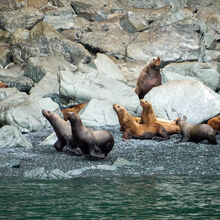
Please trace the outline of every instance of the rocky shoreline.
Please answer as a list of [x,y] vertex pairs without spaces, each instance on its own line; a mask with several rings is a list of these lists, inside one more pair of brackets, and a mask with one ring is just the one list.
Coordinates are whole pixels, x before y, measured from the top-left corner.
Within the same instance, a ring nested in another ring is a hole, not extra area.
[[174,143],[181,139],[181,134],[172,135],[170,139],[165,141],[160,139],[150,140],[131,140],[124,142],[121,137],[122,134],[119,130],[119,126],[105,127],[102,129],[108,129],[113,135],[115,140],[115,144],[113,149],[105,160],[94,160],[86,158],[83,156],[75,156],[65,152],[57,152],[52,145],[40,145],[43,139],[53,132],[52,129],[48,129],[25,135],[30,142],[34,145],[32,149],[25,150],[17,148],[7,150],[2,148],[0,150],[1,159],[0,168],[0,177],[13,177],[37,179],[61,179],[92,176],[119,176],[127,175],[131,176],[150,175],[220,175],[220,135],[217,136],[218,145],[210,145],[205,142],[197,144],[191,142],[183,143]]

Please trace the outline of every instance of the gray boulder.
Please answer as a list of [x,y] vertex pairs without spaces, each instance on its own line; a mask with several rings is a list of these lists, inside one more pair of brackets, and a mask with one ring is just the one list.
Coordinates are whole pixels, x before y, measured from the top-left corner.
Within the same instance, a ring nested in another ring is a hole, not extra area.
[[188,62],[185,62],[181,63],[172,63],[163,68],[162,71],[163,75],[164,83],[167,82],[174,80],[182,80],[186,79],[191,80],[198,80],[202,82],[207,86],[214,90],[215,91],[220,89],[220,74],[218,71],[219,66],[217,64],[213,63],[208,63]]
[[[150,92],[145,95],[144,99],[150,101],[157,116],[158,117],[170,120],[174,119],[174,118],[186,116],[188,122],[195,123],[200,123],[220,114],[220,95],[216,93],[208,87],[201,82],[197,81],[185,80],[178,80],[174,81],[171,81],[160,86],[153,88]],[[139,112],[140,114],[143,108],[139,108]]]
[[195,32],[186,32],[180,28],[170,26],[166,26],[162,28],[154,31],[140,33],[136,39],[132,43],[128,45],[126,53],[128,58],[131,58],[135,60],[140,60],[149,62],[152,58],[159,56],[163,62],[176,62],[191,61],[198,60],[200,49],[200,42],[199,35]]
[[28,39],[23,39],[23,41],[18,41],[13,38],[12,41],[12,54],[14,62],[19,63],[23,63],[28,61],[29,57],[35,57],[55,55],[56,56],[62,56],[68,61],[74,64],[78,64],[80,62],[88,62],[91,58],[89,52],[80,44],[71,41],[66,39],[60,34],[51,26],[45,22],[40,22],[31,29],[29,34]]
[[11,168],[19,168],[21,163],[22,162],[18,159],[1,158],[0,159],[0,168],[8,167]]
[[100,100],[104,100],[109,102],[111,104],[117,103],[123,105],[128,111],[135,112],[138,105],[139,105],[139,101],[137,96],[134,92],[132,88],[129,87],[124,83],[120,81],[116,80],[110,76],[105,76],[100,73],[94,68],[85,65],[79,66],[79,70],[74,74],[67,70],[60,70],[58,74],[60,97],[68,102],[71,100],[74,100],[79,103],[82,103],[90,101],[93,98]]
[[112,104],[105,100],[103,100],[91,99],[87,105],[80,111],[79,115],[82,121],[84,126],[97,126],[110,125],[114,125],[118,124],[118,119],[116,114],[113,108]]
[[62,30],[66,30],[70,29],[74,27],[73,20],[74,12],[70,5],[66,7],[58,8],[54,10],[51,10],[45,13],[44,20],[44,21],[48,23],[52,26],[57,30],[62,31]]
[[1,27],[5,30],[9,31],[10,32],[14,32],[17,28],[21,28],[30,29],[38,22],[43,19],[43,13],[42,13],[36,9],[35,9],[31,7],[27,7],[12,11],[6,11],[1,14],[0,21],[0,27]]
[[49,98],[45,98],[30,96],[25,100],[19,104],[15,102],[11,103],[11,107],[9,109],[9,104],[5,110],[0,112],[0,121],[4,124],[13,125],[18,128],[21,132],[28,132],[40,130],[44,128],[49,126],[49,122],[43,117],[42,113],[42,109],[45,109],[53,111],[56,113],[61,115],[61,113],[58,105]]
[[0,130],[0,148],[8,148],[8,149],[16,147],[29,149],[32,148],[32,144],[28,141],[16,127],[8,125],[4,125]]
[[0,43],[0,65],[4,67],[10,62],[11,54],[9,46],[9,44],[1,42]]

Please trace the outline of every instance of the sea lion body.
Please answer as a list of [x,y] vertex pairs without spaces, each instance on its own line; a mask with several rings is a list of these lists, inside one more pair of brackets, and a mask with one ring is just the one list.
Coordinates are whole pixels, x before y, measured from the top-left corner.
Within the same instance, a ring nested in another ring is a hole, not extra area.
[[153,110],[151,103],[143,99],[140,100],[140,105],[142,106],[143,110],[141,116],[141,118],[140,123],[143,124],[147,123],[152,122],[158,123],[162,125],[168,133],[168,134],[172,134],[179,133],[180,131],[180,129],[178,125],[176,125],[174,121],[169,121],[164,119],[158,118],[156,116],[155,112]]
[[99,158],[106,158],[108,154],[112,149],[114,145],[114,140],[113,135],[109,132],[105,130],[95,130],[91,128],[84,127],[81,120],[79,116],[72,112],[68,112],[70,113],[67,113],[67,118],[70,122],[74,141],[78,147],[82,150],[83,154],[88,155]]
[[206,124],[199,124],[193,125],[179,118],[178,117],[175,121],[179,126],[181,130],[181,132],[183,136],[182,141],[189,141],[196,142],[196,143],[204,140],[208,140],[209,144],[217,144],[216,139],[216,133],[214,129],[210,126]]
[[[52,111],[48,111],[44,109],[42,111],[43,116],[49,121],[53,128],[55,132],[58,139],[55,143],[54,146],[57,151],[62,151],[65,145],[69,150],[71,149],[75,149],[76,147],[76,146],[73,139],[71,128],[70,124]],[[76,151],[75,153],[77,153]]]
[[161,85],[162,80],[160,72],[160,62],[161,62],[159,57],[155,58],[148,64],[143,68],[139,76],[136,84],[135,93],[138,95],[139,99],[143,99],[146,94],[154,87]]
[[134,119],[132,115],[130,115],[124,107],[120,105],[115,104],[114,103],[113,108],[117,114],[119,122],[124,132],[123,133],[123,140],[126,140],[131,138],[138,139],[150,139],[154,137],[155,136],[160,136],[166,139],[169,139],[169,137],[166,131],[163,126],[157,123],[153,123],[141,124],[137,123]]
[[210,119],[207,123],[207,124],[217,131],[218,134],[220,134],[220,115],[219,115],[215,117]]

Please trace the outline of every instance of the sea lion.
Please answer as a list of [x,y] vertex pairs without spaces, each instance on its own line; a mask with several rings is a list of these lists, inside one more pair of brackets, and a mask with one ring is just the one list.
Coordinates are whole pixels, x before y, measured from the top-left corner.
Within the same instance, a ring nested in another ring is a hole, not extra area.
[[67,120],[67,117],[66,116],[67,112],[73,112],[77,114],[81,111],[80,110],[88,103],[83,103],[81,104],[75,105],[68,108],[63,109],[61,110],[63,114],[64,120],[68,121]]
[[160,65],[161,61],[159,57],[155,58],[143,68],[139,76],[136,84],[135,93],[138,95],[139,99],[143,99],[146,94],[154,87],[161,85],[162,80],[161,78],[160,69]]
[[219,115],[215,117],[210,119],[211,120],[208,120],[207,124],[217,131],[217,134],[220,134],[220,115]]
[[64,146],[66,146],[68,150],[78,155],[82,154],[81,153],[79,149],[75,149],[77,148],[74,142],[73,138],[70,124],[66,121],[56,114],[54,112],[43,109],[42,111],[42,115],[49,121],[53,128],[55,132],[58,139],[55,143],[54,146],[57,151],[63,151]]
[[190,141],[198,143],[200,141],[205,140],[207,139],[210,145],[211,144],[215,145],[217,144],[216,139],[216,133],[214,129],[210,126],[206,124],[199,124],[193,125],[189,123],[184,120],[182,120],[178,117],[175,121],[176,124],[180,126],[181,132],[183,136],[181,141]]
[[1,81],[0,82],[0,88],[8,88],[8,85],[5,83]]
[[158,124],[159,123],[154,123],[140,124],[135,121],[132,115],[129,114],[125,108],[121,105],[113,104],[113,108],[117,114],[119,122],[123,130],[123,140],[125,141],[132,138],[137,139],[151,139],[155,136],[160,136],[166,139],[169,139],[169,135],[168,134],[162,125]]
[[143,99],[140,100],[140,105],[142,106],[143,110],[141,116],[140,124],[143,124],[151,122],[156,122],[160,124],[165,128],[168,133],[168,134],[172,134],[179,133],[180,131],[180,129],[178,125],[173,121],[169,121],[164,119],[158,118],[156,116],[155,112],[153,110],[151,103]]
[[76,114],[72,112],[68,112],[67,114],[67,118],[70,122],[74,141],[76,144],[81,150],[85,155],[92,156],[98,158],[106,158],[108,154],[112,149],[114,145],[114,140],[113,136],[109,131],[105,130],[95,130],[91,128],[84,127],[82,123],[81,118]]

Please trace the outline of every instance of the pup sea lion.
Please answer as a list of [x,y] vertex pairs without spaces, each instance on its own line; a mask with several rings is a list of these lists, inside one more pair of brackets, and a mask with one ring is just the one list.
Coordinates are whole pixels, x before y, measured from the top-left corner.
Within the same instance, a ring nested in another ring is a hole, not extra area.
[[162,82],[160,71],[160,65],[161,61],[159,57],[158,57],[156,58],[155,58],[148,64],[144,67],[139,76],[136,84],[135,93],[138,95],[139,99],[143,99],[146,94],[154,87],[161,85],[161,80]]
[[57,151],[62,151],[64,147],[65,146],[66,146],[68,150],[79,155],[81,154],[81,153],[79,149],[75,149],[77,148],[74,142],[73,138],[70,124],[52,111],[48,111],[44,109],[42,111],[42,115],[49,121],[53,128],[55,132],[58,139],[55,143],[54,146]]
[[109,132],[105,130],[95,130],[91,128],[84,127],[82,123],[81,118],[76,114],[72,112],[68,112],[67,114],[67,118],[70,122],[74,141],[84,154],[99,158],[106,158],[108,154],[112,149],[114,145],[114,140],[113,135]]
[[132,138],[137,139],[151,139],[155,136],[160,136],[166,139],[169,139],[169,135],[168,134],[162,125],[158,124],[159,123],[154,123],[140,124],[135,121],[132,115],[130,115],[124,107],[120,105],[115,104],[114,103],[113,108],[117,114],[119,122],[124,132],[123,133],[123,140],[125,141]]
[[151,103],[143,99],[140,100],[140,105],[142,106],[143,110],[141,115],[141,119],[140,123],[143,124],[151,122],[156,122],[160,124],[165,128],[168,133],[169,134],[173,134],[181,132],[179,127],[174,121],[170,121],[163,119],[157,118],[155,112],[153,110]]
[[184,120],[182,120],[179,118],[178,117],[175,121],[176,124],[180,126],[181,132],[183,136],[181,141],[187,141],[198,142],[207,139],[209,143],[214,145],[217,144],[216,139],[216,133],[214,129],[210,126],[206,124],[199,124],[193,125],[189,123]]

